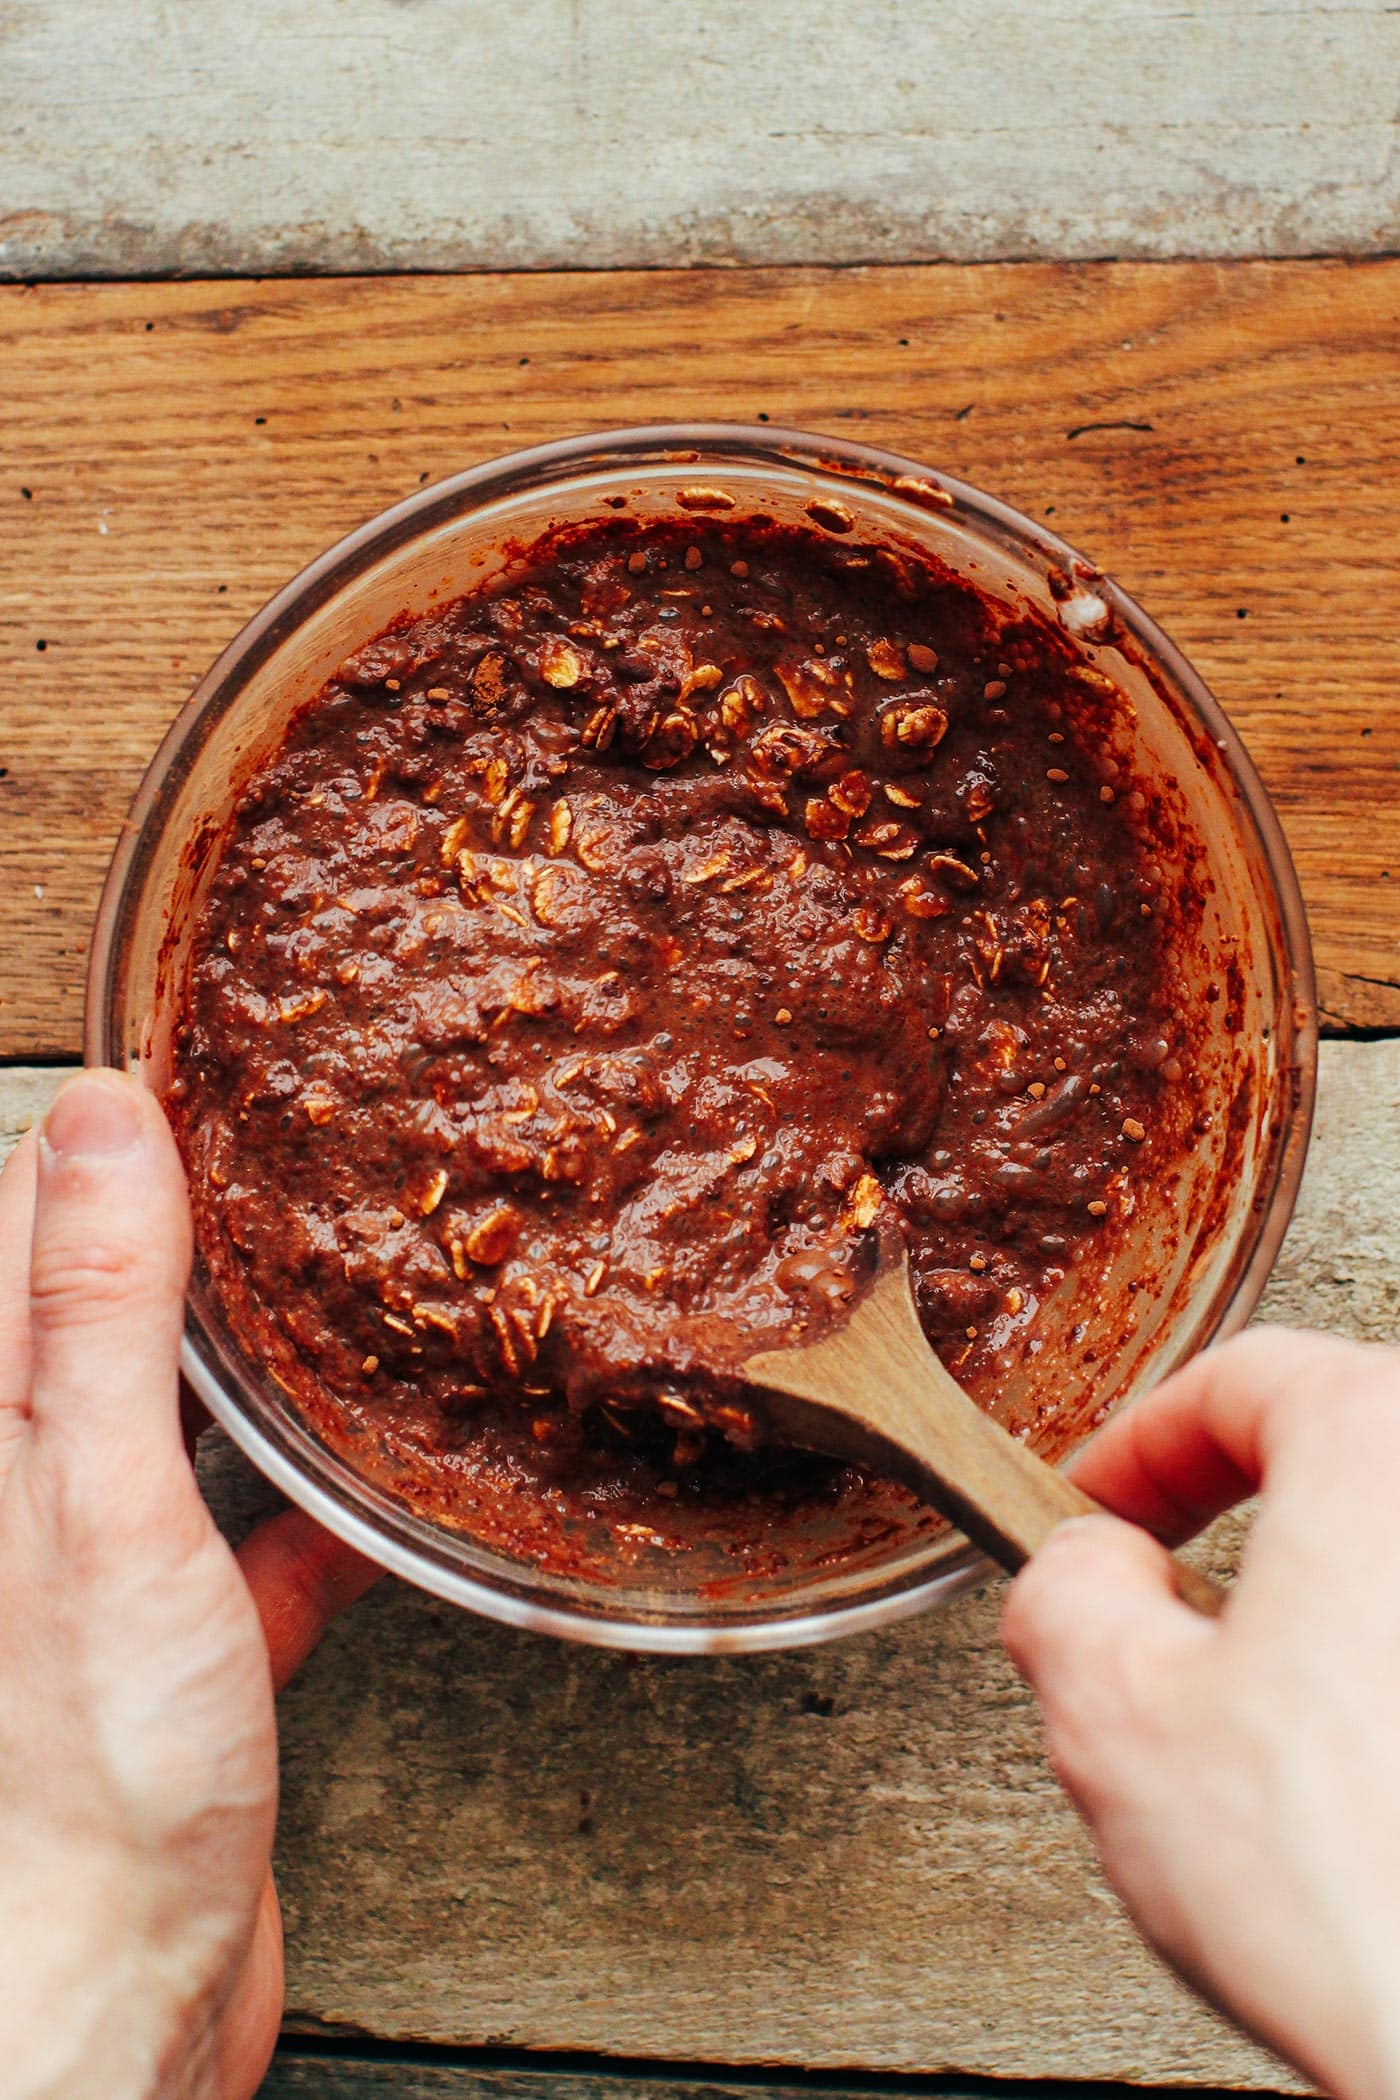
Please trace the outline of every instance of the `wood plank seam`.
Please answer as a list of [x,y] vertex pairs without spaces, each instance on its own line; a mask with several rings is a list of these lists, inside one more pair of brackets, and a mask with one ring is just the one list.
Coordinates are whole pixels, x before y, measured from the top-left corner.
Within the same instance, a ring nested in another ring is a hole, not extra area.
[[[717,2063],[598,2057],[425,2047],[406,2050],[397,2045],[353,2040],[308,2043],[303,2037],[282,2037],[261,2096],[307,2091],[334,2100],[339,2095],[471,2095],[473,2100],[640,2100],[797,2100],[801,2096],[831,2096],[831,2100],[1142,2100],[1144,2087],[1119,2081],[1045,2081],[957,2075],[893,2077],[846,2072],[807,2072],[787,2066],[767,2069]],[[1152,2100],[1237,2100],[1238,2088],[1200,2088],[1162,2083],[1151,2086]],[[1281,2100],[1281,2095],[1259,2090],[1258,2100]]]

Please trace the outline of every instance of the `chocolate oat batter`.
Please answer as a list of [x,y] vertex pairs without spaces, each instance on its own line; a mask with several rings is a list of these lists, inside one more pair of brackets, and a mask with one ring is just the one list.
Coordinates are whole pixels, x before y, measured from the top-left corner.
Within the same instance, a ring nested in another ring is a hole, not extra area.
[[1111,1233],[1151,1164],[1166,1100],[1190,1107],[1147,792],[1120,772],[1104,728],[1120,698],[1048,622],[1018,619],[921,560],[752,520],[650,526],[623,519],[542,545],[513,583],[389,630],[343,666],[243,793],[199,928],[169,1105],[194,1183],[199,1250],[235,1333],[278,1377],[323,1436],[417,1478],[416,1500],[450,1516],[477,1464],[537,1495],[601,1500],[810,1489],[814,1467],[736,1455],[723,1437],[734,1363],[840,1308],[868,1227],[893,1214],[906,1237],[928,1336],[974,1390],[1007,1352],[1036,1350],[1038,1310],[1096,1236]]

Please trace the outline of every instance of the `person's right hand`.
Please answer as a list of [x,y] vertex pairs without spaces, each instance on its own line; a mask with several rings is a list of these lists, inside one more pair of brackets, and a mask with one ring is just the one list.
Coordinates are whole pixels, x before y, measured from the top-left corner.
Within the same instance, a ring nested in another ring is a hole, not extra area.
[[[1400,2081],[1400,1351],[1258,1328],[1200,1358],[1103,1430],[1074,1469],[1078,1483],[1124,1518],[1092,1517],[1061,1528],[1015,1581],[1002,1622],[1008,1651],[1043,1703],[1053,1763],[1091,1829],[1109,1877],[1149,1940],[1194,1985],[1263,2041],[1347,2100],[1388,2100]],[[1159,1539],[1175,1544],[1258,1488],[1263,1500],[1223,1619],[1208,1622],[1179,1602]]]

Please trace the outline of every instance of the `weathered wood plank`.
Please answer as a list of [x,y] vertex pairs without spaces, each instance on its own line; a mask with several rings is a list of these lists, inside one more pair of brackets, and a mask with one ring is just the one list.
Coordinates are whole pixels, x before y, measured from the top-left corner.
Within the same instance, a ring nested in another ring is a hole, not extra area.
[[[710,1662],[641,1660],[536,1640],[474,1620],[400,1586],[386,1584],[341,1624],[282,1703],[284,1798],[279,1846],[293,2027],[475,2046],[586,2050],[631,2057],[1275,2088],[1288,2080],[1166,1977],[1119,1915],[1043,1762],[1035,1715],[997,1646],[995,1587],[908,1625],[815,1652]],[[1264,1304],[1268,1315],[1391,1340],[1400,1328],[1400,1042],[1324,1044],[1317,1130],[1298,1213]],[[219,1437],[200,1454],[206,1490],[235,1537],[276,1500]],[[0,1145],[55,1087],[58,1074],[0,1071]],[[1239,1538],[1236,1523],[1218,1526],[1207,1553],[1222,1566]]]
[[1028,13],[1013,0],[884,1],[854,9],[838,0],[712,0],[705,8],[625,9],[600,0],[520,0],[509,8],[462,7],[453,0],[318,0],[291,10],[268,0],[206,0],[190,18],[157,0],[112,0],[80,10],[53,0],[14,0],[0,12],[0,269],[15,276],[995,258],[1372,253],[1394,247],[1400,208],[1392,87],[1400,61],[1400,23],[1386,0],[1119,0],[1068,0]]
[[1335,1025],[1400,1026],[1400,950],[1393,882],[1400,885],[1400,723],[1391,696],[1400,516],[1389,495],[1400,472],[1399,263],[1370,265],[1117,266],[499,278],[18,289],[0,294],[0,869],[8,915],[0,946],[0,1056],[72,1054],[78,1045],[82,954],[103,868],[144,761],[197,676],[259,601],[323,545],[407,488],[512,446],[607,423],[702,414],[854,430],[960,473],[1046,518],[1119,574],[1196,659],[1240,724],[1280,805],[1310,902],[1328,1014]]
[[[668,1663],[540,1642],[384,1585],[334,1633],[282,1705],[283,1799],[278,1862],[288,1935],[288,2027],[413,2040],[743,2063],[1278,2087],[1287,2075],[1195,2002],[1145,1951],[1097,1876],[1088,1847],[1043,1760],[1038,1723],[996,1642],[999,1584],[920,1621],[818,1650],[756,1658]],[[229,1452],[207,1457],[209,1487],[229,1523],[264,1503]],[[1218,1566],[1233,1544],[1228,1528],[1213,1545]]]

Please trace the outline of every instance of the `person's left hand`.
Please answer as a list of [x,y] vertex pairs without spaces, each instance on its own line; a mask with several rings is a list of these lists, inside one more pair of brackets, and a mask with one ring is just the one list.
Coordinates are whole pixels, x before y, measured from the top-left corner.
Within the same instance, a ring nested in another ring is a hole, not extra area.
[[293,1509],[270,1520],[233,1555],[201,1499],[181,1434],[177,1359],[190,1250],[189,1214],[179,1159],[158,1103],[135,1083],[112,1073],[84,1073],[58,1094],[42,1134],[23,1139],[0,1178],[0,1942],[7,1952],[0,1996],[0,2051],[10,2095],[112,2100],[151,2095],[243,2100],[257,2090],[275,2041],[282,2007],[282,1930],[269,1865],[278,1790],[273,1692],[297,1669],[331,1618],[380,1572]]

